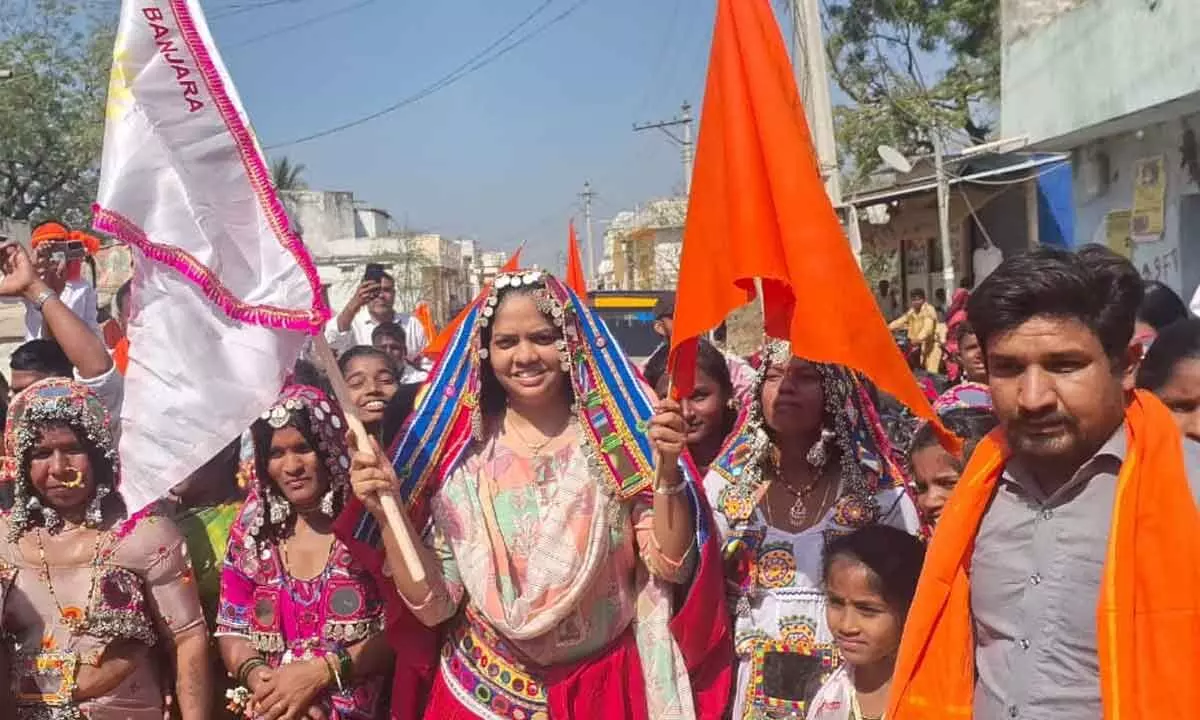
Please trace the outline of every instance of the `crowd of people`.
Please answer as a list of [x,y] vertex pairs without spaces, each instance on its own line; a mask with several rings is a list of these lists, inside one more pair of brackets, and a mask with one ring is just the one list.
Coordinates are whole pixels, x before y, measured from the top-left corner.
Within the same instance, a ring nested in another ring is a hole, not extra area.
[[[351,720],[373,718],[807,718],[811,720],[1186,717],[1200,702],[1195,681],[1200,652],[1200,326],[1168,288],[1143,282],[1131,264],[1103,248],[1039,249],[1007,259],[974,290],[955,292],[941,319],[921,294],[897,321],[918,349],[939,423],[892,420],[894,402],[852,368],[810,361],[781,339],[768,339],[752,358],[737,358],[701,340],[694,391],[672,398],[666,344],[636,368],[586,301],[542,270],[503,273],[466,311],[465,327],[432,363],[422,325],[395,309],[394,282],[387,274],[365,281],[327,330],[354,407],[339,407],[324,369],[301,361],[276,401],[243,434],[156,505],[130,517],[121,500],[117,443],[123,378],[96,320],[66,306],[54,261],[10,244],[0,251],[0,297],[26,301],[40,331],[13,354],[4,441],[0,565],[0,702],[18,720],[263,718],[267,720]],[[669,341],[674,307],[668,299],[656,310],[658,331]],[[130,322],[127,289],[111,313],[120,327]],[[395,526],[383,506],[389,495],[405,510]],[[347,412],[361,419],[367,438],[348,433]],[[405,535],[417,540],[416,567],[400,546]]]

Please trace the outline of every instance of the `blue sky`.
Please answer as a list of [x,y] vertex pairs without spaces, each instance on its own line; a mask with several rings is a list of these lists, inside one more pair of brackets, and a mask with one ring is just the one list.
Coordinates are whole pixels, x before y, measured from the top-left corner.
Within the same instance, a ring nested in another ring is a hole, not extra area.
[[[273,158],[283,153],[307,166],[306,179],[313,188],[352,190],[359,199],[384,208],[410,227],[477,238],[485,248],[510,249],[528,239],[527,261],[557,266],[569,217],[582,217],[578,195],[588,178],[599,195],[594,206],[597,247],[606,219],[635,203],[672,194],[682,183],[678,148],[659,133],[632,133],[632,123],[671,117],[686,98],[699,110],[714,13],[714,0],[588,0],[577,12],[503,58],[424,100],[365,125],[316,141],[268,152]],[[231,9],[264,5],[268,0],[211,0],[205,3],[213,32],[262,143],[269,146],[357,118],[427,86],[478,52],[541,4],[544,0],[379,0],[313,25],[238,47],[245,40],[362,0],[276,0],[270,6],[220,17]],[[552,0],[537,22],[558,15],[575,0]]]

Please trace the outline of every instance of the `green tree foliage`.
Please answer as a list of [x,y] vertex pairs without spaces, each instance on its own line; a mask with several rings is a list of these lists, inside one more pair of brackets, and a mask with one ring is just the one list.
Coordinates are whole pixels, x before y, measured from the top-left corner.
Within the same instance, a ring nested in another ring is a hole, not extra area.
[[940,127],[947,142],[980,142],[993,131],[995,109],[1000,93],[1000,5],[999,0],[827,0],[824,9],[825,27],[831,74],[853,104],[834,109],[841,158],[860,178],[878,165],[876,146],[886,143],[910,155],[931,151],[930,129]]
[[12,78],[0,80],[0,216],[36,222],[46,218],[58,218],[76,226],[87,225],[95,197],[103,135],[104,106],[116,20],[111,10],[101,15],[93,14],[98,4],[57,0],[30,0],[0,3],[0,68],[12,70]]
[[278,191],[302,190],[308,188],[302,176],[306,169],[306,165],[299,163],[292,163],[290,159],[285,156],[273,161],[270,167],[272,182]]

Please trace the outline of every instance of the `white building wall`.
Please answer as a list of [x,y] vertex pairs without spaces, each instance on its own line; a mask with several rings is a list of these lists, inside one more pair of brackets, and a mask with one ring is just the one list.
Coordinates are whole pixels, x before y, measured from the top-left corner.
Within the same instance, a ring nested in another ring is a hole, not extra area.
[[1160,238],[1133,242],[1131,259],[1144,278],[1164,282],[1188,300],[1200,281],[1200,189],[1188,169],[1183,155],[1184,134],[1190,127],[1200,131],[1200,114],[1183,119],[1150,126],[1138,132],[1126,133],[1088,144],[1076,152],[1074,188],[1076,208],[1076,233],[1078,242],[1107,244],[1107,214],[1113,211],[1131,209],[1133,204],[1134,168],[1138,160],[1163,155],[1166,174],[1164,232]]

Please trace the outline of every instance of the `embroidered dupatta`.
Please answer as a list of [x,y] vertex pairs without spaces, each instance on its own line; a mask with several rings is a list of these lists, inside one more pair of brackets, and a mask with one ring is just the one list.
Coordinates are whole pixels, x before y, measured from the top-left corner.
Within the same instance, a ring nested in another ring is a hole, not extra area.
[[[496,285],[544,283],[556,324],[561,324],[583,448],[590,461],[592,477],[608,495],[628,502],[639,496],[649,501],[654,474],[653,451],[646,433],[653,411],[653,396],[600,317],[557,279],[535,271],[499,276]],[[425,527],[429,520],[429,501],[473,447],[480,423],[482,392],[480,318],[490,318],[498,303],[493,295],[477,298],[433,372],[427,387],[392,454],[404,501],[416,527]],[[680,708],[694,708],[697,717],[720,717],[727,702],[731,673],[731,637],[721,589],[721,568],[714,540],[712,520],[693,465],[686,459],[681,462],[696,533],[699,562],[682,608],[668,621],[683,667],[676,697],[667,699],[664,716],[674,716]],[[381,548],[380,529],[372,515],[360,511],[355,518],[344,518],[355,541],[364,547]],[[634,632],[670,617],[669,594],[659,587],[660,601],[640,602]],[[649,648],[638,647],[644,658]]]

